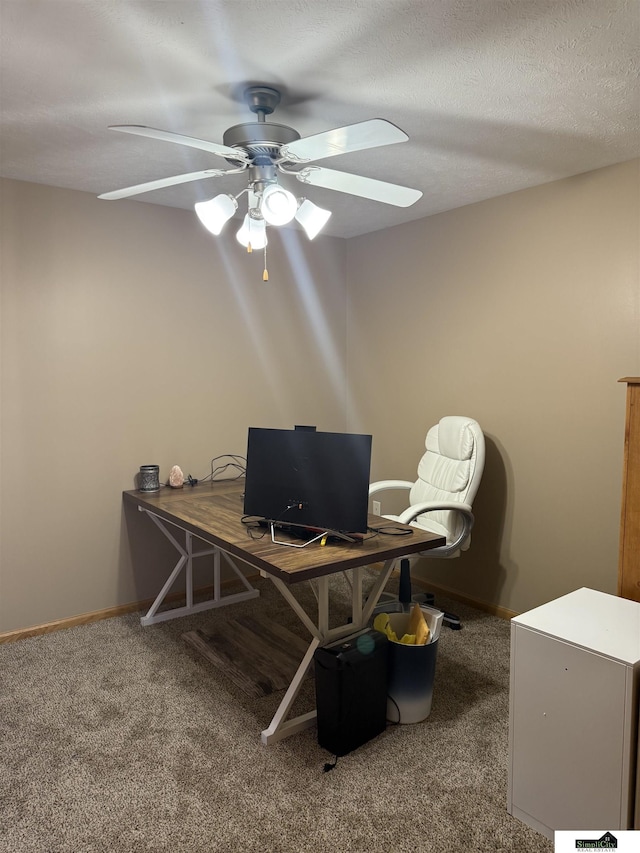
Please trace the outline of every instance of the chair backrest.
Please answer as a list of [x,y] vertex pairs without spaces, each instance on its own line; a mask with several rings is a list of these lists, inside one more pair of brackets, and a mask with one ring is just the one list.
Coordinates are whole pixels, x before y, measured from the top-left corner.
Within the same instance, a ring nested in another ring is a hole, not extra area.
[[[456,502],[472,505],[483,473],[485,457],[484,435],[478,423],[471,418],[459,416],[442,417],[438,424],[429,429],[425,440],[426,452],[418,464],[418,478],[410,492],[411,505],[426,501],[443,502]],[[452,542],[461,530],[459,518],[455,512],[443,510],[428,513],[417,518],[415,523],[446,537],[448,542]],[[470,535],[460,548],[465,551],[470,545]]]

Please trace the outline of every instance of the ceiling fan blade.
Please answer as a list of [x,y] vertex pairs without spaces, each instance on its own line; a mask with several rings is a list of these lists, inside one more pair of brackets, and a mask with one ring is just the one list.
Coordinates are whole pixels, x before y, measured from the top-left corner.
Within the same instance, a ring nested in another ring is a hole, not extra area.
[[304,183],[349,194],[366,198],[400,207],[409,207],[422,197],[423,193],[418,190],[374,179],[315,166],[307,167],[296,173],[297,179]]
[[109,126],[109,130],[117,131],[161,140],[179,144],[206,151],[223,157],[246,162],[247,157],[244,151],[224,145],[149,127],[134,125],[121,125],[117,126]]
[[183,174],[148,182],[99,195],[100,199],[114,200],[148,192],[152,190],[163,188],[206,178],[219,177],[227,174],[227,170],[218,170],[213,169],[196,172]]
[[324,132],[300,139],[282,147],[280,155],[283,160],[291,162],[304,162],[322,159],[346,153],[408,141],[407,134],[390,122],[378,118]]

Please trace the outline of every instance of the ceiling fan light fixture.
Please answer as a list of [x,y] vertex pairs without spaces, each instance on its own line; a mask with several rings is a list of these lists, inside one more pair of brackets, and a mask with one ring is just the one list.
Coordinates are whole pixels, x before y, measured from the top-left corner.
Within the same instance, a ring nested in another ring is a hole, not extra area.
[[298,205],[297,200],[293,194],[276,183],[267,186],[262,195],[262,200],[260,206],[260,210],[265,221],[271,225],[277,226],[284,225],[292,221],[296,213]]
[[204,202],[199,202],[195,204],[195,211],[199,219],[206,229],[216,236],[220,234],[225,224],[235,213],[238,207],[237,201],[233,196],[226,194],[220,194],[209,200]]
[[303,199],[295,215],[295,218],[303,228],[308,236],[309,240],[313,240],[325,225],[331,216],[331,211],[322,208],[307,199]]
[[262,249],[267,245],[268,241],[266,230],[266,222],[262,219],[256,219],[246,214],[242,225],[236,235],[238,242],[250,251]]

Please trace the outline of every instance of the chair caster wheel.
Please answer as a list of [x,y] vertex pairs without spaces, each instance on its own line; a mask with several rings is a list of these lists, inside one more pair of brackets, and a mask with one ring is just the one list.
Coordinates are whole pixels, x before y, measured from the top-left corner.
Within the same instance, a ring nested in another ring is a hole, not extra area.
[[452,613],[444,612],[443,622],[449,626],[453,630],[462,630],[462,625],[458,616]]

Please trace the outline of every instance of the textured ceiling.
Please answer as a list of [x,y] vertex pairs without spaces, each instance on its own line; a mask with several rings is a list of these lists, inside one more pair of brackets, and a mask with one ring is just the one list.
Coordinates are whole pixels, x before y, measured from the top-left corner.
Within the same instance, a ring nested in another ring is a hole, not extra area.
[[[375,117],[387,118],[407,132],[410,142],[332,158],[328,167],[419,188],[425,195],[413,207],[403,209],[313,187],[304,192],[311,200],[334,211],[325,233],[350,237],[640,156],[640,8],[638,0],[319,0],[216,0],[212,2],[121,2],[0,0],[0,175],[97,194],[170,175],[226,165],[218,157],[186,147],[107,131],[110,124],[141,124],[220,142],[226,127],[255,118],[237,98],[238,87],[246,80],[282,87],[284,100],[270,120],[292,126],[303,136]],[[186,208],[219,192],[238,193],[246,185],[245,177],[237,174],[138,195],[134,201]],[[111,205],[135,203],[128,201],[103,201]]]

